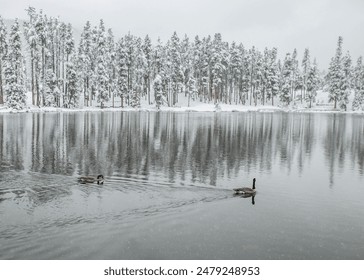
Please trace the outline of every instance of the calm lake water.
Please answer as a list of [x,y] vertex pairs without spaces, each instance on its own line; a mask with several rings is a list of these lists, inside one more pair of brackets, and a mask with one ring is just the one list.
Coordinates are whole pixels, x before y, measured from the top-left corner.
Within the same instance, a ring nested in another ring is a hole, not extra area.
[[[83,112],[79,113],[48,113],[0,114],[0,259],[364,259],[364,116],[336,114],[230,113]],[[257,195],[252,199],[233,195],[232,188],[251,185],[256,177]],[[105,185],[77,183],[77,176],[105,174]]]

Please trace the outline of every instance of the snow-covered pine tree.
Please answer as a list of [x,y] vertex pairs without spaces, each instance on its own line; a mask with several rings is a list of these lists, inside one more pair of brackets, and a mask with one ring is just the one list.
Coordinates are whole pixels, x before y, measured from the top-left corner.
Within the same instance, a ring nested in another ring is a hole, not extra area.
[[84,106],[88,106],[91,99],[91,77],[92,71],[91,67],[92,55],[92,40],[91,25],[89,21],[87,21],[83,29],[80,40],[78,51],[78,61],[77,65],[78,65],[77,70],[80,76],[82,86],[82,90],[84,97]]
[[337,106],[337,103],[341,100],[341,96],[343,95],[341,88],[344,77],[344,73],[342,63],[342,48],[343,38],[340,36],[338,40],[336,52],[335,57],[332,58],[329,68],[328,76],[329,88],[329,102],[334,102],[334,107],[336,110]]
[[317,90],[319,86],[319,76],[317,64],[315,59],[312,66],[311,64],[309,67],[310,67],[307,74],[306,83],[306,91],[307,89],[306,96],[306,102],[310,103],[309,104],[309,108],[313,107],[312,106],[312,102],[314,102],[317,95]]
[[351,57],[349,52],[347,52],[345,56],[343,58],[343,79],[341,85],[341,95],[339,101],[339,108],[346,111],[347,109],[347,105],[349,102],[349,96],[351,92],[352,86],[352,62]]
[[296,101],[296,96],[297,82],[299,78],[300,73],[299,72],[299,66],[298,68],[299,63],[297,59],[297,51],[295,48],[294,50],[291,57],[291,97],[291,101],[292,99],[295,105]]
[[239,48],[241,59],[241,70],[239,80],[239,101],[236,103],[241,103],[245,105],[245,104],[248,100],[249,95],[249,91],[251,87],[250,84],[250,73],[249,68],[250,70],[249,59],[247,53],[242,44],[239,44]]
[[157,74],[153,82],[153,86],[155,98],[155,103],[158,110],[159,110],[162,104],[163,89],[163,85],[161,76],[158,74]]
[[[75,71],[75,58],[71,63],[71,56],[74,56],[75,50],[72,27],[70,23],[66,25],[65,34],[65,44],[64,48],[65,56],[65,70],[64,82],[65,86],[64,87],[63,106],[66,107],[72,106],[74,107],[75,102],[70,100],[75,98],[75,95],[71,98],[69,90],[69,83],[74,83],[74,80],[72,72]],[[77,85],[73,84],[72,86],[74,87]],[[73,69],[69,70],[68,69],[69,67]],[[72,80],[68,80],[69,77]],[[71,102],[73,103],[68,103]]]
[[258,102],[258,100],[262,100],[263,86],[263,58],[262,54],[258,51],[256,51],[255,56],[255,61],[253,73],[253,91],[254,105],[257,106]]
[[168,99],[169,105],[170,106],[174,106],[178,100],[178,94],[181,90],[183,85],[183,73],[182,68],[181,51],[180,40],[176,32],[175,31],[171,38],[171,42],[169,46],[170,47],[168,51],[171,61],[171,92],[172,96]]
[[48,69],[46,75],[46,83],[44,91],[44,97],[43,104],[46,106],[56,106],[59,104],[58,102],[60,98],[61,94],[59,87],[58,78],[57,80],[56,74],[51,70],[53,69]]
[[292,79],[292,61],[291,54],[287,53],[282,67],[281,78],[280,100],[283,104],[289,105],[291,101],[291,97]]
[[267,80],[267,90],[266,88],[267,94],[267,100],[271,100],[272,105],[274,105],[274,97],[278,94],[279,90],[278,72],[277,59],[277,49],[273,48],[269,53],[266,78]]
[[201,73],[202,87],[202,93],[203,99],[201,99],[205,102],[207,101],[209,102],[213,100],[212,91],[212,64],[211,60],[212,54],[212,42],[211,37],[210,35],[205,38],[203,38],[202,43],[202,69]]
[[[155,77],[160,76],[161,85],[161,89],[158,93],[154,92],[154,97],[156,101],[159,105],[159,107],[164,104],[168,104],[168,98],[170,90],[171,78],[171,61],[167,51],[169,43],[164,47],[162,43],[158,38],[153,57],[154,63],[154,69]],[[153,84],[153,89],[159,85],[155,85],[155,78]]]
[[[135,57],[134,82],[134,86],[133,95],[138,95],[138,98],[133,97],[133,99],[138,101],[140,104],[140,100],[142,96],[146,97],[145,82],[145,72],[147,63],[146,60],[145,55],[142,48],[142,39],[138,37],[137,37],[135,41]],[[135,101],[133,101],[134,103],[132,104],[135,104]],[[141,104],[137,105],[138,106]]]
[[126,54],[127,54],[126,58],[127,72],[127,82],[128,92],[126,96],[125,97],[127,106],[128,105],[130,105],[130,100],[131,96],[135,94],[134,91],[136,79],[137,56],[138,51],[136,46],[137,44],[137,39],[129,33],[125,37],[124,35],[124,39],[126,50]]
[[227,52],[226,47],[224,44],[220,33],[216,33],[214,36],[214,39],[212,43],[211,67],[212,81],[212,93],[215,105],[223,100],[223,94],[225,73],[227,64]]
[[255,46],[253,46],[250,50],[249,48],[248,57],[248,61],[249,65],[248,69],[249,75],[249,85],[250,89],[249,98],[249,104],[251,107],[253,99],[255,99],[255,80],[256,64],[257,52]]
[[202,60],[202,42],[199,37],[200,36],[195,36],[194,43],[193,41],[191,53],[193,62],[193,68],[194,78],[196,82],[196,86],[198,91],[198,95],[201,99],[202,97],[201,89],[202,87],[202,65],[203,67]]
[[35,105],[40,106],[39,83],[39,65],[40,57],[39,44],[39,40],[38,35],[36,31],[36,26],[38,19],[38,15],[33,7],[29,7],[26,11],[27,11],[29,17],[29,21],[24,23],[24,32],[26,40],[29,46],[30,58],[31,82],[32,100],[32,104]]
[[98,74],[97,75],[98,67],[98,41],[99,35],[98,26],[93,26],[91,32],[91,41],[90,62],[90,78],[89,80],[90,92],[89,103],[91,107],[92,105],[92,101],[96,99],[95,98],[97,93],[98,81],[97,82]]
[[121,102],[121,107],[124,107],[124,99],[127,95],[128,91],[128,77],[127,56],[126,47],[125,45],[124,38],[121,38],[118,42],[116,48],[116,66],[117,76],[116,74],[117,79],[116,84],[117,82],[117,94],[120,98]]
[[145,69],[143,70],[144,76],[144,81],[145,89],[148,101],[148,104],[151,104],[151,93],[150,95],[151,88],[152,70],[153,64],[152,66],[153,61],[152,58],[153,52],[152,43],[150,37],[146,34],[142,47],[145,59]]
[[5,25],[1,16],[0,17],[0,104],[3,104],[4,102],[4,87],[3,76],[5,65],[6,56],[7,52],[7,41],[6,39],[7,35],[7,31]]
[[6,57],[5,80],[5,90],[7,98],[5,103],[10,107],[18,110],[24,108],[26,104],[25,83],[25,77],[24,73],[25,69],[24,61],[21,48],[21,41],[20,30],[18,20],[17,18],[12,26],[9,35],[9,40],[8,53]]
[[364,73],[363,58],[359,57],[357,61],[357,64],[354,70],[353,78],[353,82],[354,90],[355,93],[353,101],[352,108],[355,111],[360,110],[364,111]]
[[181,68],[183,75],[183,90],[186,98],[187,96],[188,98],[188,103],[189,103],[191,95],[189,94],[188,85],[189,82],[192,75],[192,79],[193,77],[193,71],[194,69],[192,63],[193,63],[192,58],[192,49],[189,42],[189,39],[186,34],[185,35],[181,43]]
[[228,84],[229,82],[229,86],[228,101],[230,105],[234,101],[237,103],[238,100],[237,97],[239,93],[240,79],[242,69],[241,64],[242,59],[241,54],[241,53],[235,42],[233,42],[230,47],[229,50],[229,63],[228,61],[229,69],[229,74],[228,78],[229,78]]
[[310,68],[310,55],[309,50],[307,47],[304,51],[304,53],[302,61],[302,88],[303,90],[301,92],[301,104],[304,98],[305,99],[306,98],[305,93],[306,95],[307,83],[307,78]]
[[108,68],[109,86],[108,84],[109,92],[109,96],[112,100],[112,106],[115,107],[115,100],[114,100],[116,93],[117,84],[116,77],[116,49],[115,45],[114,36],[111,29],[108,29],[107,42],[107,62]]
[[104,103],[109,100],[109,88],[108,90],[109,80],[107,70],[107,60],[106,39],[105,28],[103,20],[101,18],[98,30],[97,47],[97,57],[96,62],[97,60],[96,71],[96,81],[97,99],[102,109],[104,107]]
[[67,95],[67,99],[66,103],[68,108],[74,108],[79,107],[79,97],[80,99],[79,92],[79,87],[77,70],[76,65],[77,67],[77,59],[74,53],[71,53],[66,66],[66,71],[67,89],[68,93]]

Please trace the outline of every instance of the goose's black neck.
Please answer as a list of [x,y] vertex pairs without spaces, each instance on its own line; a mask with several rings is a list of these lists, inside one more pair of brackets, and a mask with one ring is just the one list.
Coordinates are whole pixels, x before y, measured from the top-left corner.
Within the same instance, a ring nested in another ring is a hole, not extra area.
[[256,179],[254,177],[253,181],[253,185],[252,189],[255,189],[255,183]]

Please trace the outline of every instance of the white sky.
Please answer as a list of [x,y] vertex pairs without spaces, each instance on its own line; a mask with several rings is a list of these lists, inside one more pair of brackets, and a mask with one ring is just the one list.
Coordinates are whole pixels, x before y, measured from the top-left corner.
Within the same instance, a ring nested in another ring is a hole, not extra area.
[[72,23],[75,28],[81,30],[87,20],[97,25],[100,18],[104,19],[106,26],[112,28],[116,36],[121,36],[129,31],[135,35],[144,37],[148,33],[154,41],[159,37],[165,42],[175,30],[181,38],[185,33],[192,39],[196,35],[204,36],[220,32],[224,40],[230,42],[234,41],[241,42],[247,47],[254,45],[262,50],[266,47],[278,47],[279,55],[283,56],[286,52],[291,52],[296,47],[301,58],[305,47],[310,47],[311,57],[317,57],[320,68],[326,68],[335,51],[338,35],[344,36],[344,49],[349,50],[355,63],[359,55],[364,55],[364,0],[186,0],[182,1],[168,0],[12,0],[0,0],[0,15],[7,19],[19,18],[26,19],[25,7],[32,6],[37,9],[42,9],[47,15],[60,17],[63,21]]

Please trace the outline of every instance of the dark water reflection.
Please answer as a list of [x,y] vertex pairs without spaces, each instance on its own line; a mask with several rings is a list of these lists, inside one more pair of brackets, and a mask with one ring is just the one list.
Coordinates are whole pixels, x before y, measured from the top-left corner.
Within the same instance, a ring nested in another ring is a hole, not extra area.
[[[0,258],[223,258],[299,259],[304,258],[364,258],[363,216],[364,134],[364,117],[357,115],[325,114],[245,113],[159,113],[137,112],[89,112],[91,113],[0,114],[0,234]],[[231,189],[242,184],[250,186],[253,176],[258,180],[258,196],[240,199],[232,194]],[[94,175],[105,174],[106,181],[103,187],[78,185],[76,179],[77,175]],[[242,244],[241,236],[256,239],[252,244]],[[250,221],[257,221],[254,226],[247,228],[242,225]],[[189,245],[179,244],[182,239]]]

